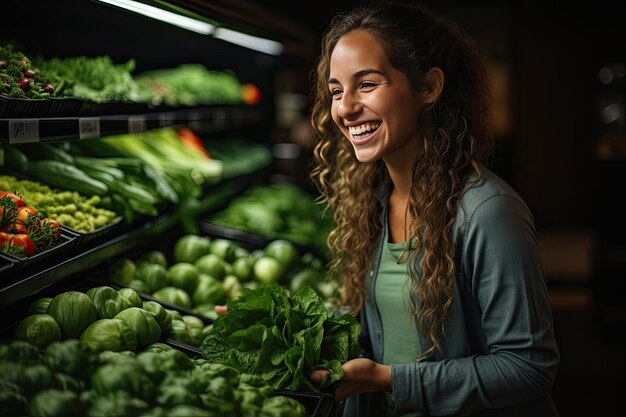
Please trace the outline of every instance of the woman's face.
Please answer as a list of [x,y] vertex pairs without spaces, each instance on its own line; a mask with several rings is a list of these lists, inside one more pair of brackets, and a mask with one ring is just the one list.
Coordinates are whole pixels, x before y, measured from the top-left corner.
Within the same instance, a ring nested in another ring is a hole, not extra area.
[[355,30],[343,36],[335,46],[330,59],[330,73],[328,85],[332,96],[331,112],[333,120],[353,146],[358,160],[362,162],[372,162],[382,158],[388,166],[401,164],[410,166],[418,153],[420,132],[419,119],[424,107],[424,93],[413,88],[405,74],[393,67],[387,59],[382,46],[377,39],[364,30]]

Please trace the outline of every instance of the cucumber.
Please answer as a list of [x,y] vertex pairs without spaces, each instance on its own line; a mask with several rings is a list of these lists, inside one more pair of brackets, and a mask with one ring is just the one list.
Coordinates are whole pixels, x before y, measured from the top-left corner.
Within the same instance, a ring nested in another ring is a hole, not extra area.
[[103,196],[109,192],[109,187],[101,181],[92,178],[83,171],[74,166],[59,161],[51,160],[39,160],[28,162],[27,174],[42,182],[56,187],[65,190],[75,191],[86,196],[98,195]]
[[25,173],[27,169],[28,163],[28,159],[25,153],[19,149],[15,146],[7,146],[3,148],[5,152],[4,157],[4,165],[8,168],[12,169],[20,173]]

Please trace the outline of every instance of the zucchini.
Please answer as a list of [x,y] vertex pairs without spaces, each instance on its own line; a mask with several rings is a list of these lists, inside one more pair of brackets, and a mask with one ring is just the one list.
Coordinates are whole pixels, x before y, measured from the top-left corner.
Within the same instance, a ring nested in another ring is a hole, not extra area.
[[109,187],[103,182],[90,177],[83,171],[74,166],[59,161],[51,160],[40,160],[36,161],[30,161],[28,164],[27,174],[45,183],[61,189],[75,191],[86,196],[98,195],[103,196],[109,192]]

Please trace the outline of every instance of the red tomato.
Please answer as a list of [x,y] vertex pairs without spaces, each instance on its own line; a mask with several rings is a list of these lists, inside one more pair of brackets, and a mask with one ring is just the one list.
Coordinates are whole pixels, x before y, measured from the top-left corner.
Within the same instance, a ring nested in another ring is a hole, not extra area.
[[60,224],[57,220],[52,218],[47,217],[41,220],[42,229],[45,230],[47,225],[54,233],[57,237],[61,235],[61,231]]
[[0,191],[0,200],[7,196],[14,202],[16,203],[18,207],[22,207],[25,206],[25,202],[20,197],[15,194],[11,192],[5,191]]
[[22,220],[26,223],[28,223],[34,219],[38,215],[37,211],[33,208],[28,206],[23,206],[18,209],[17,218],[17,219]]
[[31,256],[35,254],[36,250],[36,246],[32,239],[28,235],[22,234],[17,234],[12,236],[9,242],[9,246],[15,248],[22,252],[26,256]]
[[23,220],[18,218],[14,222],[10,229],[13,233],[22,234],[27,234],[29,233],[29,229],[26,224],[27,222]]
[[242,85],[242,97],[245,103],[250,105],[254,105],[259,103],[261,99],[261,94],[260,90],[256,85],[249,83]]

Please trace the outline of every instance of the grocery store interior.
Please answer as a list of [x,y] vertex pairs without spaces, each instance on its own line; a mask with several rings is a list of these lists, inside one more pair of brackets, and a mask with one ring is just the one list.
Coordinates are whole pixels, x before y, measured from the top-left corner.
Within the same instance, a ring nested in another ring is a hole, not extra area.
[[[138,150],[109,139],[118,136],[144,138],[136,146],[172,139],[181,128],[191,141],[200,139],[215,159],[225,158],[219,167],[196,155],[203,167],[193,173],[201,180],[180,186],[197,197],[179,200],[177,188],[169,200],[152,201],[134,188],[121,189],[110,207],[121,208],[115,221],[83,231],[63,226],[60,243],[32,256],[0,255],[0,310],[15,323],[34,300],[76,287],[85,278],[106,279],[116,261],[134,257],[140,250],[159,249],[170,255],[175,243],[187,232],[203,233],[219,239],[242,238],[249,253],[266,245],[259,230],[238,234],[219,227],[231,202],[257,188],[272,185],[294,185],[298,194],[266,197],[299,204],[316,196],[309,179],[315,137],[310,125],[310,74],[318,55],[322,32],[334,14],[361,3],[357,0],[297,2],[238,0],[178,0],[154,2],[72,0],[21,2],[3,1],[3,10],[25,10],[20,19],[1,19],[0,47],[9,44],[51,72],[58,67],[79,67],[87,60],[110,59],[88,68],[109,97],[84,89],[82,100],[56,100],[56,107],[39,107],[0,95],[0,144],[5,151],[0,175],[32,179],[62,190],[62,184],[79,184],[73,174],[32,162],[43,158],[42,143],[75,155],[89,172],[92,159],[110,150],[119,158]],[[626,169],[626,27],[616,2],[603,0],[581,4],[514,0],[492,1],[430,0],[426,5],[458,22],[474,38],[488,59],[494,82],[494,125],[498,139],[492,169],[516,189],[531,209],[536,224],[561,360],[552,394],[561,416],[616,416],[624,413],[620,398],[626,386],[626,254],[623,194]],[[114,94],[138,97],[146,91],[131,86],[128,73],[148,84],[169,81],[191,89],[172,96],[162,95],[148,106],[120,103]],[[312,224],[310,241],[298,244],[300,252],[306,251],[310,263],[322,264],[325,254],[319,231],[326,225]],[[220,36],[203,34],[203,27],[184,28],[171,15],[223,28]],[[33,169],[25,173],[9,161],[15,150],[24,153]],[[145,16],[145,5],[173,13],[163,21]],[[257,203],[256,222],[280,222],[263,212]],[[157,165],[165,170],[184,170],[172,158]],[[189,97],[194,88],[210,92],[200,97]],[[81,56],[83,60],[72,63],[58,61]],[[119,75],[108,70],[110,63],[118,65]],[[243,85],[247,89],[242,102],[239,92]]]

